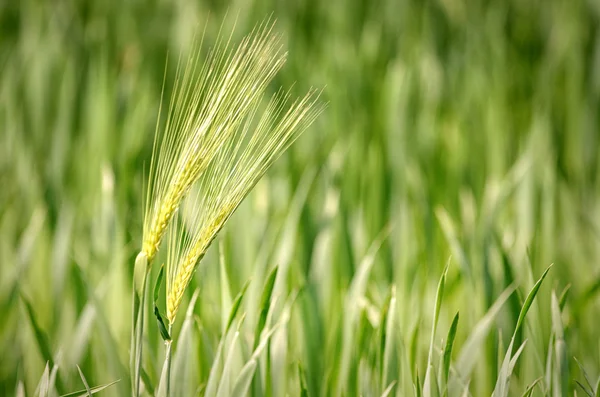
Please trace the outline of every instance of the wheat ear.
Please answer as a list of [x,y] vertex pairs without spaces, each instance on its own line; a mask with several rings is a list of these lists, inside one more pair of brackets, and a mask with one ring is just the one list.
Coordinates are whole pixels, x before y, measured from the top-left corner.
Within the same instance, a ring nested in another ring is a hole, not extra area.
[[255,112],[249,115],[243,126],[221,149],[208,169],[201,178],[196,194],[189,197],[190,205],[194,209],[186,222],[193,227],[191,233],[184,230],[185,223],[170,235],[169,247],[174,247],[169,256],[167,263],[167,317],[171,325],[174,321],[185,290],[199,262],[215,237],[242,201],[281,153],[287,149],[306,127],[312,123],[323,108],[317,104],[319,93],[312,90],[303,98],[289,105],[289,94],[281,92],[272,98],[258,123],[253,122]]
[[155,138],[145,209],[142,252],[150,265],[159,248],[162,239],[183,198],[206,169],[220,149],[238,129],[262,97],[267,86],[285,61],[279,36],[273,33],[273,23],[265,22],[242,40],[235,50],[230,49],[231,38],[225,40],[219,39],[204,61],[201,57],[201,41],[195,46],[184,67],[178,65],[175,85],[167,118],[165,131],[161,138]]

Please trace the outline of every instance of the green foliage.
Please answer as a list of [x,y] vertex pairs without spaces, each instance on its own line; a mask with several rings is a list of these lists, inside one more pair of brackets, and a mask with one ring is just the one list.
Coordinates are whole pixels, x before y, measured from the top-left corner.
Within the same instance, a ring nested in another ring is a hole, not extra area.
[[[600,236],[600,9],[595,2],[579,0],[436,1],[235,1],[155,0],[57,1],[19,0],[0,5],[0,358],[0,395],[37,396],[132,395],[132,379],[139,379],[142,396],[164,391],[165,336],[171,338],[170,395],[372,396],[599,395]],[[164,319],[160,264],[169,258],[166,248],[158,252],[153,268],[136,256],[142,236],[147,182],[156,123],[164,127],[179,64],[194,47],[194,35],[204,32],[206,49],[231,32],[233,44],[271,13],[288,52],[286,64],[264,92],[274,96],[277,86],[292,87],[292,97],[320,87],[327,108],[256,186],[222,230],[193,275],[172,329],[158,326],[153,308]],[[132,321],[147,324],[137,343],[145,351],[131,350]],[[139,359],[140,374],[130,373]]]

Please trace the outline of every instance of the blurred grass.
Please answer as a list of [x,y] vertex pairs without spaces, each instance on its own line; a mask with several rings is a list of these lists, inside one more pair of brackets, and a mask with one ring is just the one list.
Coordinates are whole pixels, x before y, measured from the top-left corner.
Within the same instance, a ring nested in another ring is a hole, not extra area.
[[[550,263],[554,264],[517,336],[513,352],[527,339],[509,386],[516,396],[542,376],[532,395],[585,393],[575,382],[586,382],[575,356],[593,383],[600,374],[598,319],[600,312],[600,106],[600,7],[597,2],[580,0],[438,1],[229,1],[154,0],[54,1],[23,0],[0,3],[0,358],[0,395],[13,395],[21,388],[32,396],[48,360],[59,365],[56,386],[62,394],[83,388],[77,364],[91,387],[122,379],[104,393],[127,395],[132,266],[142,228],[142,198],[167,55],[167,92],[172,85],[177,57],[189,47],[193,33],[206,29],[206,41],[214,40],[222,23],[226,33],[236,24],[236,38],[272,12],[287,41],[289,60],[277,81],[305,92],[308,86],[324,86],[328,109],[256,188],[221,234],[222,265],[215,245],[204,260],[192,284],[200,290],[193,314],[181,319],[175,333],[186,321],[185,357],[175,353],[175,362],[186,370],[182,396],[205,387],[223,333],[223,362],[232,348],[229,391],[259,340],[256,329],[275,330],[261,356],[251,389],[253,394],[330,395],[380,395],[396,379],[392,394],[408,395],[425,377],[438,279],[451,256],[434,344],[434,364],[440,360],[445,336],[457,311],[461,313],[452,355],[456,358],[478,322],[507,287],[519,286],[494,318],[483,349],[477,351],[470,386],[471,395],[490,395],[527,293]],[[164,349],[156,326],[149,324],[144,367],[151,383],[158,384]],[[250,278],[239,312],[229,332],[223,329],[233,299]],[[263,303],[263,284],[278,265],[271,298]],[[368,249],[390,224],[392,230],[375,255]],[[568,285],[570,289],[563,307],[554,302]],[[239,341],[232,344],[233,334],[239,329]]]

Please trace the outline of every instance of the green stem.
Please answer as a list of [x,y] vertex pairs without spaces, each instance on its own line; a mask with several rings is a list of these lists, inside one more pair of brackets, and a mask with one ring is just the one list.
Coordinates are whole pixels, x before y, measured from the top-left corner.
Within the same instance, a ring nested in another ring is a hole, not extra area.
[[[171,373],[171,355],[172,343],[172,339],[167,341],[166,342],[166,354],[165,359],[167,367],[166,378],[166,396],[169,397],[170,395]],[[171,333],[172,329],[171,324],[169,324],[169,335],[173,336],[172,335]]]
[[143,337],[144,325],[145,304],[148,287],[147,281],[149,269],[147,258],[143,251],[136,257],[134,272],[133,311],[133,324],[132,343],[130,363],[133,367],[132,390],[133,397],[139,397],[140,393],[140,383],[142,368]]

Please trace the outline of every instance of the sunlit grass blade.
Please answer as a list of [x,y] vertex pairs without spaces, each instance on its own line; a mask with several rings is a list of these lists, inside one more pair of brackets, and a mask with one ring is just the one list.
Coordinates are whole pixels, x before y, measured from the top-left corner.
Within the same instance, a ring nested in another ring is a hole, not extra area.
[[394,380],[389,384],[383,392],[381,396],[382,397],[386,397],[391,396],[395,386],[396,386],[397,382],[397,381]]
[[49,393],[50,385],[49,387],[50,379],[50,369],[49,362],[46,362],[45,368],[43,373],[36,391],[37,396],[40,397],[48,397]]
[[117,383],[120,380],[116,380],[107,384],[99,386],[89,388],[89,392],[88,391],[87,389],[74,392],[62,395],[59,397],[82,397],[89,393],[92,395],[104,390]]
[[24,384],[22,380],[20,380],[17,384],[15,391],[15,397],[26,397]]
[[77,369],[80,377],[83,383],[87,393],[88,397],[92,397],[92,393],[86,378],[81,370],[81,369],[77,364]]
[[439,387],[433,366],[434,365],[429,365],[427,368],[423,386],[422,393],[423,397],[439,397],[440,395]]

